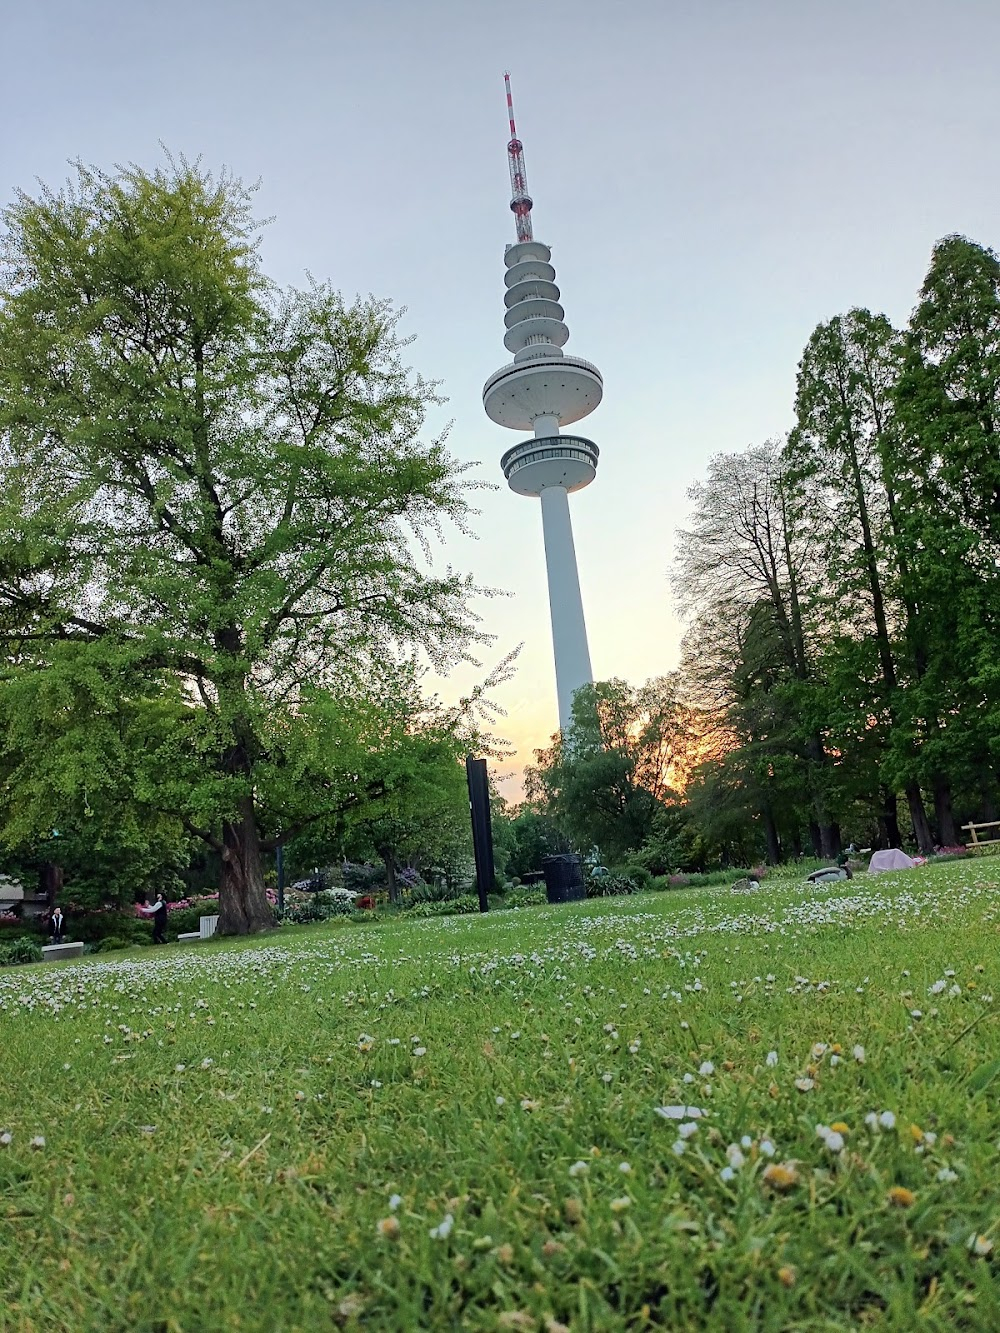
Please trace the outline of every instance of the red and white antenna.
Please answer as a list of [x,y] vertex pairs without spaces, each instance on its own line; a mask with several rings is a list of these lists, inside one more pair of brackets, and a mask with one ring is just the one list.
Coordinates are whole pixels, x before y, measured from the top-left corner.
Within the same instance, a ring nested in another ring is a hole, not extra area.
[[511,139],[507,146],[512,194],[510,208],[515,217],[517,242],[531,241],[533,237],[531,219],[532,200],[527,190],[527,182],[523,151],[523,146],[516,133],[509,73],[504,74]]

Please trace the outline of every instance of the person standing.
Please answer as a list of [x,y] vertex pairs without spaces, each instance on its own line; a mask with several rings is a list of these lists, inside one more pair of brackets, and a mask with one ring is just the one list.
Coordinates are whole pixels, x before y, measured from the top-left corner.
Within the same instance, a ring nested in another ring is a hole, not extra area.
[[49,932],[53,944],[58,944],[62,943],[65,929],[65,918],[61,908],[57,904],[53,910],[50,918],[49,927]]
[[142,914],[153,918],[153,944],[165,943],[165,930],[167,918],[167,906],[162,893],[157,893],[155,902],[152,907],[145,905],[140,905],[139,910]]

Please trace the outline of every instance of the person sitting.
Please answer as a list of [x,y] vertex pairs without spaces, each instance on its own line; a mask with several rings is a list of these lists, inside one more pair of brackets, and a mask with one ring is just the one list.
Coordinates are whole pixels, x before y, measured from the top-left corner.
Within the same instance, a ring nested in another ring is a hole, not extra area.
[[51,914],[49,924],[49,932],[53,944],[59,944],[63,942],[65,927],[65,918],[61,908],[57,904]]

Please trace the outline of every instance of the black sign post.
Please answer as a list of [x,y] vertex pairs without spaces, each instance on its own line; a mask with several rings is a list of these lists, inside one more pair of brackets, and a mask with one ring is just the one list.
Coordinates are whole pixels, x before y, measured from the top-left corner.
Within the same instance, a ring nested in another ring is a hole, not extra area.
[[470,804],[473,842],[480,912],[488,911],[487,896],[494,886],[495,874],[491,825],[489,792],[486,761],[468,755],[466,765]]

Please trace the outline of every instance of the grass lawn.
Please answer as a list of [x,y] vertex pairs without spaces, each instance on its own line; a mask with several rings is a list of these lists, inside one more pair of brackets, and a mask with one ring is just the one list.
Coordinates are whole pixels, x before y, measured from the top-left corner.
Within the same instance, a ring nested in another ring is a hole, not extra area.
[[1000,873],[990,860],[958,862],[814,889],[786,879],[746,896],[709,888],[468,918],[289,929],[249,944],[229,941],[0,972],[0,1330],[269,1330],[317,1329],[714,1330],[1000,1330]]

